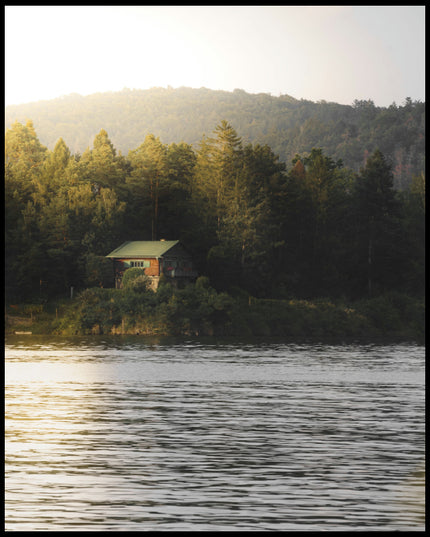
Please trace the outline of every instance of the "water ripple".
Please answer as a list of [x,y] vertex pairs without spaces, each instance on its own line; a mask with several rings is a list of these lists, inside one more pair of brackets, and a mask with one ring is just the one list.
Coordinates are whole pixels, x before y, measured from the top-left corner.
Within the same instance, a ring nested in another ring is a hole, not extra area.
[[7,531],[226,530],[342,531],[420,530],[424,528],[423,492],[424,426],[423,348],[412,346],[369,346],[251,345],[247,346],[191,344],[139,345],[129,342],[109,348],[108,343],[80,346],[45,342],[28,348],[19,343],[6,348],[6,527]]

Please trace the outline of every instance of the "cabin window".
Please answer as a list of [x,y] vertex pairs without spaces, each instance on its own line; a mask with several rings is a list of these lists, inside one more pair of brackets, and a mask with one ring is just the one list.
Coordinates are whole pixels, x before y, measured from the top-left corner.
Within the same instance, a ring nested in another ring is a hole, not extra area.
[[143,260],[141,261],[131,261],[130,263],[131,267],[145,268],[149,268],[150,266],[150,261],[148,260]]

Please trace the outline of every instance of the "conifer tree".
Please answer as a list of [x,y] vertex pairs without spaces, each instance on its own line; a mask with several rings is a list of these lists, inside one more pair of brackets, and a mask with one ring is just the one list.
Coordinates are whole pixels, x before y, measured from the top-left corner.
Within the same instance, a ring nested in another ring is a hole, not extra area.
[[381,289],[387,288],[391,280],[392,264],[401,259],[401,253],[397,250],[401,242],[399,228],[399,203],[393,185],[393,176],[390,164],[386,160],[384,155],[377,149],[369,158],[357,178],[356,186],[357,206],[359,211],[358,218],[360,262],[358,266],[362,268],[362,273],[367,275],[367,292],[370,297],[375,293],[375,283]]
[[202,202],[208,218],[212,220],[207,222],[211,228],[214,223],[217,230],[219,230],[229,190],[233,187],[240,171],[242,147],[242,141],[233,128],[227,121],[223,120],[214,130],[214,136],[209,138],[204,137],[197,153],[197,160],[195,172],[194,190],[197,206],[202,207]]
[[[167,187],[168,167],[166,146],[161,142],[159,138],[149,133],[145,138],[144,142],[136,149],[129,152],[129,158],[132,168],[131,173],[127,180],[127,182],[138,200],[144,205],[146,200],[149,200],[150,225],[150,236],[151,240],[158,240],[159,208],[160,197]],[[144,220],[141,226],[142,237],[146,234],[147,223]]]
[[6,292],[8,296],[22,293],[30,293],[38,280],[38,275],[27,267],[42,257],[37,229],[37,218],[32,198],[35,191],[35,183],[39,180],[47,153],[47,148],[41,144],[36,134],[32,121],[28,120],[25,126],[16,121],[6,132],[5,137],[5,249]]
[[126,170],[124,162],[121,156],[116,156],[116,151],[104,128],[95,137],[92,150],[88,149],[82,154],[79,164],[81,178],[90,181],[93,185],[94,189],[97,190],[102,187],[118,188],[125,182]]

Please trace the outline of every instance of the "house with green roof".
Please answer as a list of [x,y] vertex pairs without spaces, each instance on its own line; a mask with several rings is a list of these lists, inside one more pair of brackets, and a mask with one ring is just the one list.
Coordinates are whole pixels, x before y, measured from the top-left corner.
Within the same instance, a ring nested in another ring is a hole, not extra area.
[[163,275],[176,285],[180,286],[193,281],[197,278],[197,273],[194,269],[191,257],[178,240],[171,241],[167,240],[162,240],[158,241],[126,241],[105,257],[113,259],[113,263],[115,282],[115,288],[122,288],[122,278],[125,271],[129,268],[137,267],[145,270],[145,274],[151,278],[153,290],[157,288],[161,275]]

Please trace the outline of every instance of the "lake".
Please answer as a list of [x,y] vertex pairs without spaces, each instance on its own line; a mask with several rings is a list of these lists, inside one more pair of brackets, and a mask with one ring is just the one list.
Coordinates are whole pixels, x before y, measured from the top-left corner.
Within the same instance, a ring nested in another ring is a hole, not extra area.
[[424,490],[425,412],[424,389],[425,348],[417,345],[287,343],[283,341],[145,338],[136,336],[55,338],[32,336],[12,336],[6,338],[5,393],[6,400],[5,527],[7,531],[148,531],[252,530],[291,531],[424,531]]

